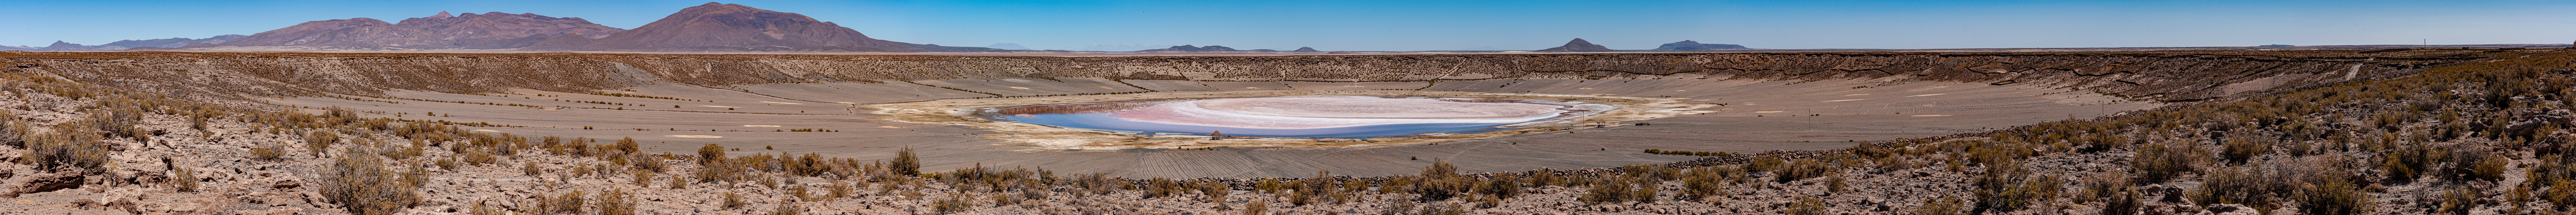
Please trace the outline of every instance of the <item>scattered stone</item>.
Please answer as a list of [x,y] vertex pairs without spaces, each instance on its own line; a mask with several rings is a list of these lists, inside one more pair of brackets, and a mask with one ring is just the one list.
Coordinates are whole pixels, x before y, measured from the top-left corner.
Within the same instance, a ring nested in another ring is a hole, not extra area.
[[20,195],[25,194],[55,191],[56,190],[80,188],[86,181],[87,176],[72,172],[59,172],[57,173],[45,173],[30,175],[26,181],[13,188],[7,193],[0,193],[0,198],[15,198]]

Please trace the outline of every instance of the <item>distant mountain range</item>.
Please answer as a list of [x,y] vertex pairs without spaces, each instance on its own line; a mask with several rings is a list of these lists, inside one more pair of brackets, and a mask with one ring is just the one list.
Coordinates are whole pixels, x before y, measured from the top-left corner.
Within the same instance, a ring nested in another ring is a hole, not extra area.
[[1653,50],[1733,50],[1752,49],[1740,45],[1728,44],[1704,44],[1689,40],[1685,40],[1678,42],[1664,44]]
[[[290,48],[385,50],[393,49],[456,50],[668,52],[1005,52],[1033,50],[1015,43],[997,43],[983,47],[959,47],[897,42],[871,38],[853,29],[798,14],[759,9],[741,5],[710,2],[680,10],[661,19],[633,29],[609,27],[574,17],[552,17],[528,13],[464,13],[456,16],[442,10],[435,15],[392,22],[368,18],[358,18],[312,21],[250,35],[224,35],[201,39],[179,38],[121,41],[92,46],[59,41],[45,47],[0,46],[0,51],[54,51],[170,48]],[[1065,50],[1086,51],[1173,52],[1282,52],[1270,49],[1239,50],[1223,46],[1150,46],[1142,44],[1094,44],[1083,47],[1070,47]],[[1688,40],[1660,45],[1656,50],[1722,50],[1751,49],[1737,44],[1706,44]],[[1599,52],[1618,51],[1577,38],[1557,47],[1536,51],[1541,52]],[[1321,52],[1307,46],[1289,52]],[[1501,50],[1488,46],[1466,50]]]
[[90,46],[58,41],[46,47],[10,46],[0,46],[0,51],[65,51],[88,50],[116,50],[136,48],[162,48],[179,47],[194,43],[220,44],[246,37],[242,35],[221,35],[203,39],[177,38],[141,40],[122,40],[100,45]]
[[1576,38],[1563,45],[1563,46],[1540,50],[1535,51],[1538,52],[1600,52],[1619,51],[1606,48],[1605,46],[1593,44],[1580,38]]
[[1127,51],[1147,49],[1152,49],[1160,47],[1175,46],[1173,45],[1156,45],[1134,44],[1095,44],[1079,47],[1068,47],[1064,50],[1083,51]]
[[556,37],[522,49],[532,51],[634,51],[657,52],[725,52],[750,51],[839,52],[957,52],[1006,51],[1000,49],[977,47],[956,47],[895,42],[870,38],[852,29],[821,21],[799,14],[765,10],[734,4],[710,3],[683,9],[662,19],[631,30],[618,32],[600,38]]
[[1139,50],[1134,52],[1227,52],[1242,51],[1228,47],[1212,45],[1203,47],[1188,45],[1182,45],[1161,49],[1157,49]]
[[[1010,50],[984,47],[957,47],[896,42],[870,38],[852,29],[798,14],[765,10],[741,5],[711,3],[685,8],[662,19],[634,29],[623,29],[596,24],[580,18],[543,16],[530,13],[511,14],[502,12],[451,14],[442,11],[432,16],[406,19],[392,23],[370,18],[359,18],[313,21],[250,35],[229,35],[200,39],[178,38],[146,40],[129,40],[94,46],[57,42],[46,47],[0,46],[0,51],[47,51],[124,49],[149,47],[164,48],[255,48],[265,47],[341,49],[434,49],[554,51],[710,52],[773,51],[796,52],[981,52]],[[1027,49],[1008,43],[1010,49]]]
[[[1705,44],[1689,40],[1685,40],[1678,42],[1663,44],[1654,50],[1677,51],[1720,50],[1739,50],[1752,49],[1740,45],[1728,44]],[[1607,52],[1622,51],[1606,48],[1605,46],[1593,44],[1580,38],[1576,38],[1561,46],[1540,50],[1534,52]]]
[[[1279,50],[1267,49],[1239,50],[1229,47],[1212,45],[1205,46],[1181,45],[1179,46],[1172,46],[1167,48],[1157,49],[1138,50],[1133,52],[1284,52]],[[1286,52],[1322,52],[1310,47],[1301,47],[1291,51],[1283,51]]]
[[990,48],[1010,50],[1026,50],[1031,49],[1015,43],[996,43],[992,45],[984,46],[986,48]]
[[306,46],[311,47],[437,49],[504,49],[525,47],[562,35],[604,35],[627,30],[591,23],[583,19],[570,17],[558,18],[527,13],[513,14],[499,12],[452,14],[443,11],[433,16],[405,19],[396,24],[368,18],[339,19],[309,22],[256,34],[229,43],[190,47]]

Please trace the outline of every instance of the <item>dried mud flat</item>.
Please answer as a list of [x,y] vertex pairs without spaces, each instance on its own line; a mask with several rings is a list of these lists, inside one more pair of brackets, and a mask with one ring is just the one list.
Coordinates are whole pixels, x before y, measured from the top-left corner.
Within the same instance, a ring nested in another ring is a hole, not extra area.
[[[1000,133],[983,136],[1013,143],[1026,143],[1034,150],[1077,150],[1172,149],[1227,147],[1348,148],[1386,147],[1498,138],[1533,134],[1556,133],[1581,128],[1623,126],[1626,122],[1714,112],[1697,109],[1716,107],[1715,103],[1691,102],[1686,98],[1653,98],[1525,93],[1493,93],[1436,91],[1349,90],[1263,90],[1253,91],[1150,92],[1146,93],[979,99],[954,99],[863,105],[883,120],[899,122],[972,127]],[[1025,123],[994,121],[974,116],[983,109],[1035,105],[1153,100],[1310,96],[1315,95],[1413,97],[1528,99],[1570,101],[1618,106],[1606,112],[1555,118],[1506,126],[1511,130],[1431,136],[1320,140],[1311,138],[1219,137],[1195,135],[1168,135],[1160,137],[1063,128]]]

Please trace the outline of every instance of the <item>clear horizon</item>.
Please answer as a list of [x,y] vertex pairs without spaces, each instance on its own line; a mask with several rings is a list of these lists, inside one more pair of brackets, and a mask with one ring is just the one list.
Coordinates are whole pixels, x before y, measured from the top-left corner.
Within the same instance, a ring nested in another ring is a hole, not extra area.
[[[1771,49],[1865,48],[1870,49],[2246,46],[2277,44],[2309,46],[2334,45],[2446,44],[2565,44],[2576,40],[2576,16],[2562,15],[2576,9],[2576,1],[2485,1],[2463,2],[2378,1],[2288,1],[2266,2],[2210,1],[1867,1],[1634,1],[1612,2],[1554,1],[1268,1],[1244,2],[1134,1],[762,1],[720,1],[776,11],[798,13],[858,30],[873,38],[910,43],[979,47],[996,43],[1015,43],[1033,49],[1064,49],[1094,44],[1219,45],[1240,49],[1293,49],[1306,46],[1329,51],[1461,50],[1478,47],[1518,50],[1544,49],[1577,37],[1615,49],[1650,49],[1660,44],[1685,40]],[[170,1],[11,1],[11,13],[0,13],[0,26],[0,44],[43,47],[57,40],[86,45],[99,45],[115,41],[260,33],[309,21],[365,17],[393,22],[439,13],[532,13],[555,17],[578,17],[607,26],[631,29],[703,1],[501,1],[481,0],[417,2],[269,1],[247,2],[174,0]]]

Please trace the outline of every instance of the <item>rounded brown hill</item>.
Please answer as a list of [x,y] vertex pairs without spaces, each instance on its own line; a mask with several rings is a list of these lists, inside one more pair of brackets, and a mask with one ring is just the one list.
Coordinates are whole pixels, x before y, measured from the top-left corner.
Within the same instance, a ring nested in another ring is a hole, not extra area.
[[[975,47],[951,47],[895,42],[870,38],[855,30],[794,13],[765,10],[736,4],[710,3],[683,9],[666,17],[637,28],[589,41],[548,41],[546,46],[531,47],[525,50],[645,51],[786,51],[792,49],[847,49],[842,51],[886,52],[905,52],[939,50],[958,51],[977,51],[994,49]],[[566,40],[586,40],[581,38],[562,38]]]
[[580,18],[565,17],[561,18],[526,13],[512,14],[497,12],[451,15],[445,11],[433,16],[405,19],[398,23],[388,23],[377,19],[359,18],[308,22],[284,28],[263,32],[221,44],[220,46],[295,46],[363,48],[460,49],[500,49],[526,47],[560,35],[605,35],[625,30],[592,23]]

